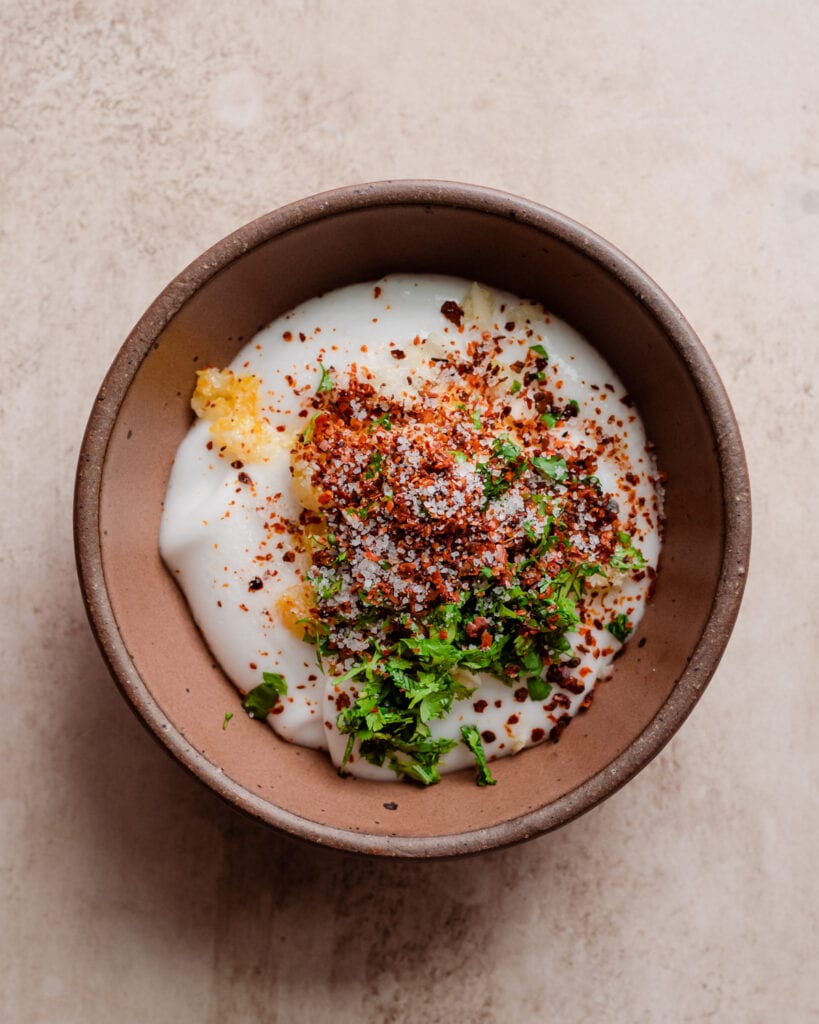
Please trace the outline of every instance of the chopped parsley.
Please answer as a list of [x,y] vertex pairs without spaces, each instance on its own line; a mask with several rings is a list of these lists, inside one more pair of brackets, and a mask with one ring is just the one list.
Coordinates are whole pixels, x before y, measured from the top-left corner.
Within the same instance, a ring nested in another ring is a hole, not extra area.
[[309,444],[314,439],[316,423],[321,414],[322,413],[316,413],[311,417],[302,433],[301,438],[302,443]]
[[531,461],[533,468],[542,475],[551,479],[558,483],[562,481],[568,476],[568,469],[565,459],[556,455],[543,457],[541,456],[534,457]]
[[477,773],[477,785],[483,786],[496,784],[488,766],[480,734],[475,726],[469,725],[460,728],[463,743],[469,748],[475,758]]
[[387,431],[391,431],[392,427],[392,423],[388,413],[384,413],[373,420],[367,432],[372,433],[376,427],[381,427]]
[[222,729],[224,732],[227,728],[230,721],[233,717],[233,712],[226,712],[223,721],[222,725]]
[[262,675],[263,682],[248,692],[241,703],[251,718],[265,719],[282,695],[287,695],[287,683],[282,675],[265,671]]
[[530,350],[543,359],[548,361],[548,354],[546,350],[542,344],[538,344],[529,346]]
[[320,380],[317,389],[317,394],[322,394],[332,391],[335,386],[334,380],[332,376],[322,363],[319,363],[321,374]]
[[483,482],[484,494],[487,504],[507,491],[528,467],[521,448],[504,435],[495,439],[492,445],[490,460],[485,463],[478,463],[476,469]]
[[606,628],[612,635],[616,639],[622,644],[625,643],[633,628],[626,614],[622,613],[617,615],[614,619],[606,625]]
[[374,450],[368,462],[365,474],[365,479],[373,479],[381,473],[384,463],[384,457],[380,451]]
[[629,534],[625,532],[618,532],[618,544],[611,558],[610,563],[615,570],[623,573],[643,569],[647,564],[646,560],[640,551],[636,549]]

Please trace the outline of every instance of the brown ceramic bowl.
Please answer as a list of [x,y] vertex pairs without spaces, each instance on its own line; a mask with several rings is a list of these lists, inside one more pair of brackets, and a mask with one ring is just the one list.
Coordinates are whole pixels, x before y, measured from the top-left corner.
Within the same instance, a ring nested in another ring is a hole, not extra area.
[[[101,387],[82,446],[77,477],[75,525],[79,574],[93,631],[120,690],[151,732],[175,758],[232,805],[264,823],[300,838],[358,853],[424,858],[473,853],[527,839],[567,823],[617,790],[656,755],[689,714],[719,662],[736,617],[744,585],[750,538],[749,486],[741,441],[727,396],[702,344],[663,292],[617,249],[584,227],[540,205],[483,187],[411,180],[345,188],[292,204],[246,225],[202,255],[164,290],[129,335]],[[189,404],[196,366],[227,364],[244,341],[285,310],[320,292],[399,271],[435,272],[475,279],[540,301],[585,334],[617,371],[638,406],[667,480],[665,539],[655,596],[609,683],[600,687],[591,712],[576,719],[558,744],[542,745],[493,765],[497,786],[478,789],[472,772],[461,772],[424,791],[407,784],[340,779],[324,754],[290,745],[241,713],[222,731],[225,709],[239,710],[238,696],[211,656],[157,550],[161,506],[174,453],[192,420]]]

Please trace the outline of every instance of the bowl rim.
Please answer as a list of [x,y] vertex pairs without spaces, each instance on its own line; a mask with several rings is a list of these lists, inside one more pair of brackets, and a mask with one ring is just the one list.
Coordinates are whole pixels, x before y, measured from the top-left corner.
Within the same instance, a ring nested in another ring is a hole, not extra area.
[[[351,853],[416,859],[445,858],[500,848],[540,835],[572,821],[613,794],[659,753],[690,714],[718,665],[737,617],[746,579],[751,537],[750,485],[742,441],[730,401],[710,357],[680,311],[652,279],[616,247],[580,223],[552,209],[516,195],[491,188],[448,181],[407,179],[391,180],[342,187],[293,202],[243,225],[199,256],[163,290],[132,329],[105,376],[90,415],[79,453],[74,500],[74,532],[76,563],[82,594],[92,631],[115,682],[137,717],[173,758],[235,808],[287,835]],[[444,207],[467,210],[513,220],[551,235],[591,259],[630,292],[664,333],[683,362],[711,425],[723,484],[723,557],[713,605],[694,654],[658,713],[643,732],[618,757],[584,783],[552,803],[496,825],[454,835],[407,837],[350,831],[310,821],[252,794],[194,748],[164,714],[135,668],[117,624],[107,590],[102,563],[99,505],[103,472],[109,440],[126,393],[157,337],[184,305],[203,285],[240,257],[275,238],[309,223],[359,210],[390,206]]]

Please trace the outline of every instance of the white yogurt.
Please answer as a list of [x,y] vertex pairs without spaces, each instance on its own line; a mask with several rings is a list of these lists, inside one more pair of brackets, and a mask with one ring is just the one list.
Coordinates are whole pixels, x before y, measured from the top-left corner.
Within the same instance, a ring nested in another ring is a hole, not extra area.
[[[282,673],[289,689],[267,721],[284,740],[328,751],[335,765],[341,764],[347,738],[336,729],[338,685],[317,666],[315,647],[299,639],[284,625],[275,607],[277,599],[303,580],[308,566],[303,557],[293,558],[289,538],[272,527],[282,519],[296,520],[302,507],[293,492],[289,453],[306,422],[305,413],[320,378],[320,362],[342,375],[354,363],[373,372],[394,395],[407,394],[406,373],[442,351],[463,351],[470,338],[482,328],[502,331],[505,320],[520,317],[521,299],[494,290],[494,309],[478,307],[476,324],[461,333],[440,311],[445,301],[461,302],[471,283],[460,279],[429,275],[393,275],[376,282],[350,286],[306,302],[261,331],[237,355],[230,367],[238,377],[254,373],[261,381],[261,393],[272,442],[260,458],[243,458],[241,470],[214,445],[207,420],[197,420],[178,449],[169,482],[160,531],[160,553],[186,596],[195,619],[220,665],[243,693],[260,684],[262,671]],[[640,580],[624,576],[619,586],[596,596],[581,635],[568,635],[581,663],[577,671],[584,692],[570,693],[556,686],[548,701],[515,700],[514,689],[483,673],[469,680],[479,688],[468,700],[456,702],[448,718],[430,722],[434,737],[459,739],[461,725],[476,725],[490,761],[546,739],[562,716],[575,714],[597,682],[607,676],[620,643],[590,620],[605,622],[624,612],[635,627],[641,617],[660,550],[660,487],[641,423],[619,380],[598,353],[569,325],[535,307],[526,307],[535,337],[505,342],[510,363],[521,357],[522,345],[543,340],[558,397],[580,402],[580,415],[568,423],[570,437],[579,442],[598,433],[614,438],[610,458],[600,459],[596,476],[620,504],[622,519],[631,514],[634,541],[651,570]],[[473,763],[473,756],[461,742],[441,760],[440,771],[455,771]],[[391,770],[355,757],[348,769],[351,774],[373,778],[395,778]],[[389,353],[397,347],[411,358],[399,364]]]

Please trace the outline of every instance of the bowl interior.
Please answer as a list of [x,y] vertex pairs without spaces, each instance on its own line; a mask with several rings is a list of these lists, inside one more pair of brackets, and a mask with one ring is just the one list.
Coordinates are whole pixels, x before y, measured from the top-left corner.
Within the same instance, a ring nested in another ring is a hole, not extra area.
[[[119,634],[100,637],[128,698],[168,747],[211,786],[246,811],[297,834],[357,850],[448,853],[525,837],[529,812],[556,807],[554,819],[539,817],[536,831],[560,823],[594,801],[587,795],[579,802],[571,796],[607,770],[661,714],[696,649],[715,599],[723,552],[723,489],[713,430],[701,395],[682,353],[670,342],[663,319],[605,266],[611,247],[584,246],[510,210],[408,202],[366,206],[290,225],[228,263],[200,287],[158,332],[144,322],[135,330],[112,373],[117,380],[132,379],[115,418],[105,454],[99,494],[99,539],[104,579]],[[472,278],[542,302],[586,335],[620,375],[643,418],[661,468],[667,473],[665,541],[655,595],[609,682],[599,686],[591,712],[577,718],[558,743],[543,745],[495,764],[496,787],[478,789],[470,772],[460,773],[427,790],[397,783],[374,783],[338,778],[325,755],[289,745],[241,713],[223,730],[224,712],[239,710],[237,693],[213,660],[158,552],[157,539],[163,497],[175,449],[192,422],[189,400],[197,367],[225,364],[258,329],[298,302],[333,288],[399,271],[438,272]],[[648,759],[645,751],[619,770],[621,783]],[[518,823],[506,833],[495,828],[516,819]],[[417,842],[426,837],[439,837],[436,847]],[[690,708],[674,710],[678,725]],[[383,837],[400,837],[393,847]]]

